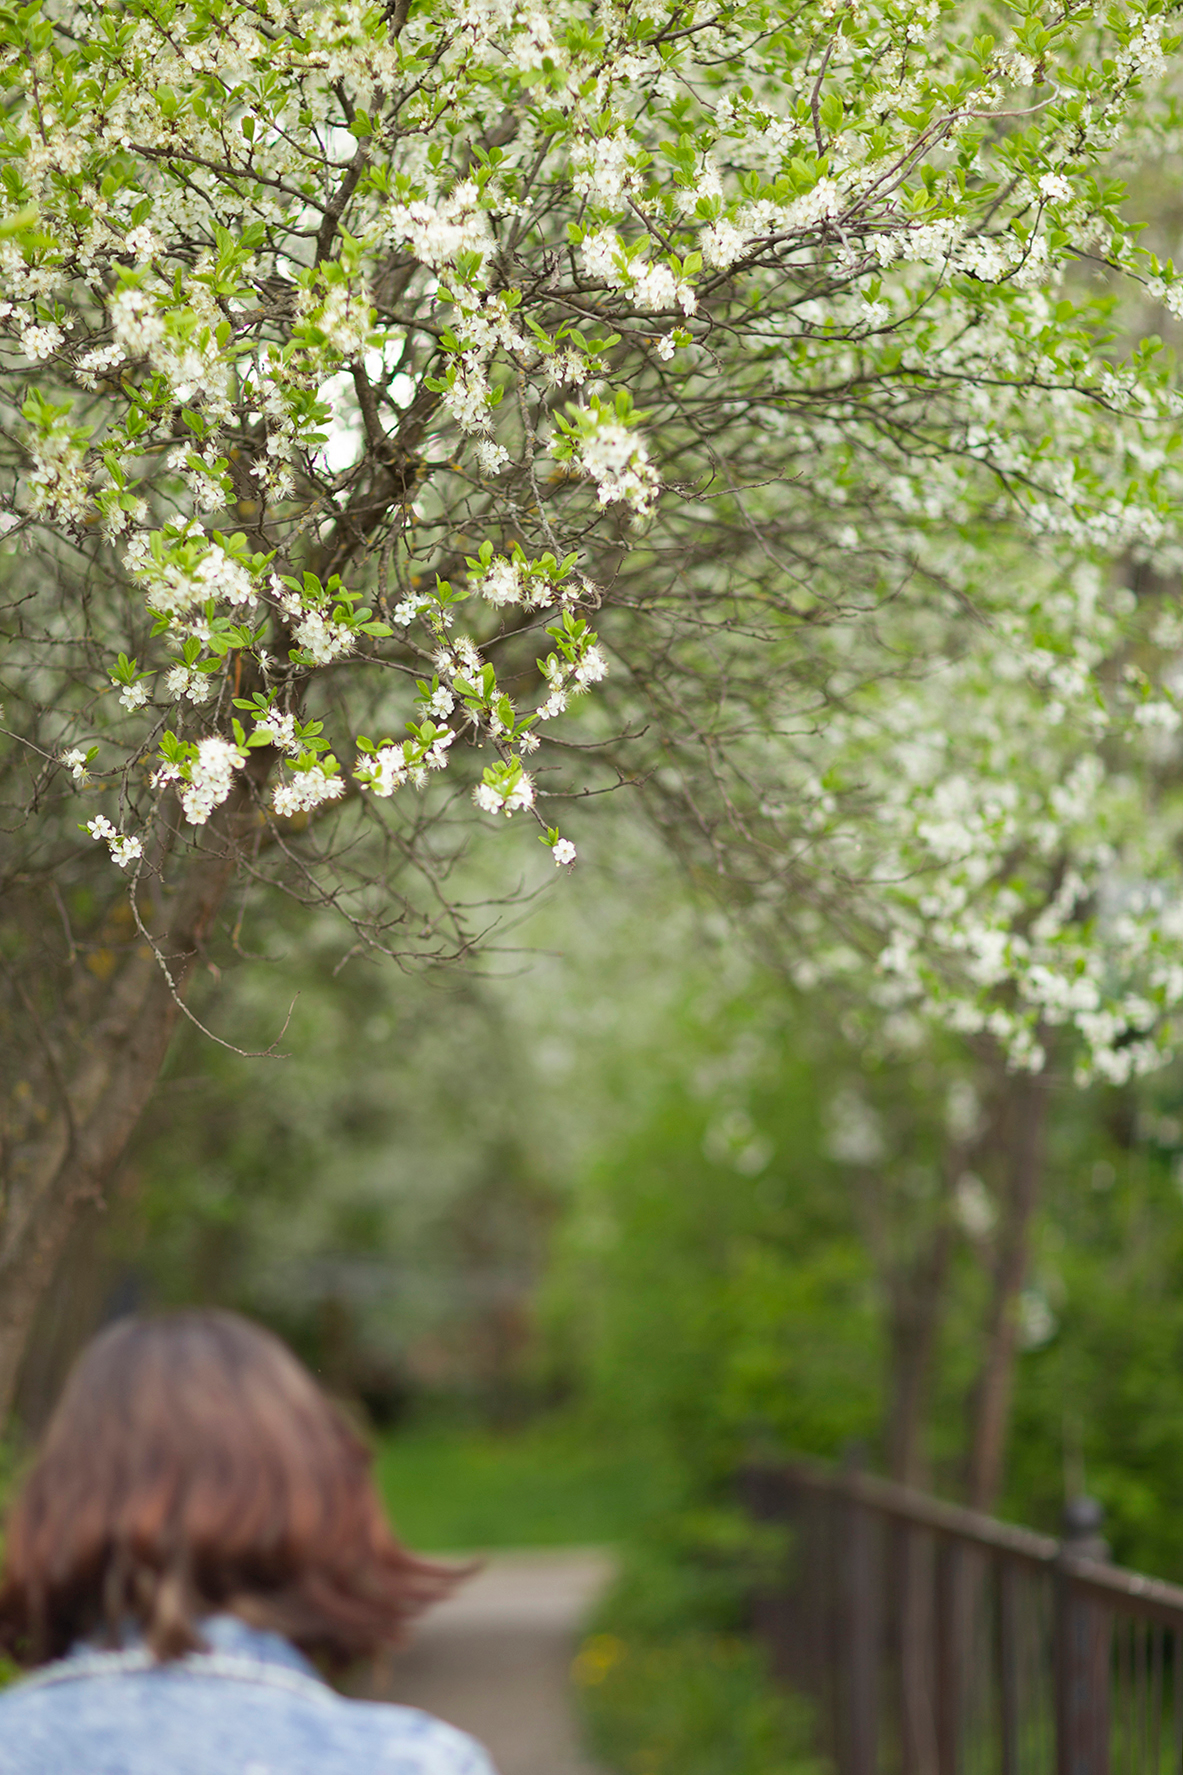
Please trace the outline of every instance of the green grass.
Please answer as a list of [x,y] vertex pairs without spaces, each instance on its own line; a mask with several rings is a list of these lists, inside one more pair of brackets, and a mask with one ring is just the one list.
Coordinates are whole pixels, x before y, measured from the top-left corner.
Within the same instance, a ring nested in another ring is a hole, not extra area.
[[813,1752],[812,1710],[801,1697],[784,1692],[770,1681],[765,1650],[745,1632],[751,1557],[760,1553],[747,1524],[732,1511],[684,1512],[656,1525],[646,1541],[625,1549],[615,1582],[599,1604],[591,1632],[574,1660],[573,1674],[587,1741],[598,1765],[619,1775],[831,1775]]
[[824,1762],[811,1752],[811,1714],[803,1700],[772,1687],[761,1649],[742,1636],[690,1630],[653,1641],[604,1633],[588,1638],[576,1659],[573,1674],[581,1694],[582,1712],[592,1749],[603,1766],[622,1775],[829,1775]]
[[638,1450],[620,1446],[582,1422],[566,1417],[540,1421],[515,1432],[436,1427],[412,1428],[385,1436],[376,1449],[376,1479],[398,1535],[411,1547],[437,1552],[618,1543],[632,1538],[647,1520],[676,1504],[674,1480],[664,1464]]

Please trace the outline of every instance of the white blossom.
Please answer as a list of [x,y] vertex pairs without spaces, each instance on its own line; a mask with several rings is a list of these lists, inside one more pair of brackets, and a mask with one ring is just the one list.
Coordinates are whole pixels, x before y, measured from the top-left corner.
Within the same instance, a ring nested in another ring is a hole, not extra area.
[[190,766],[188,778],[181,790],[181,803],[186,820],[193,825],[204,824],[212,812],[228,798],[233,784],[233,772],[245,763],[245,755],[241,749],[218,736],[209,736],[197,741],[197,756]]
[[[151,554],[141,538],[133,538],[124,558],[129,569],[143,584],[150,607],[174,619],[186,618],[194,608],[212,600],[226,603],[234,609],[254,609],[258,600],[254,581],[248,569],[216,543],[208,542],[195,566],[185,565],[178,554],[168,553],[160,561]],[[185,528],[175,539],[179,547],[202,538],[200,528],[194,524]]]
[[30,507],[35,515],[76,525],[84,522],[91,505],[85,459],[79,443],[67,431],[60,430],[47,434],[39,434],[31,439],[29,447],[34,466],[26,481]]
[[352,633],[346,625],[335,622],[316,609],[305,612],[294,628],[294,636],[298,644],[308,651],[315,665],[325,665],[353,650],[354,642]]
[[43,360],[48,358],[62,346],[64,335],[60,327],[53,325],[48,326],[28,326],[21,332],[21,346],[26,355],[36,360]]
[[581,689],[603,680],[608,674],[608,663],[601,649],[596,644],[585,649],[572,675],[575,686]]
[[474,582],[474,589],[491,604],[497,607],[523,603],[526,593],[526,577],[519,563],[499,556],[484,573]]
[[406,748],[401,742],[380,748],[371,758],[363,759],[356,768],[355,773],[372,793],[381,798],[388,798],[408,780],[408,769],[405,756]]
[[113,861],[122,869],[126,868],[130,863],[143,855],[142,841],[138,836],[120,834],[110,844],[110,850]]
[[213,693],[214,686],[210,674],[204,673],[178,663],[165,674],[165,693],[172,699],[184,697],[196,704],[206,701]]
[[138,836],[122,834],[105,816],[98,816],[87,822],[87,829],[95,841],[106,842],[112,859],[120,869],[124,869],[132,862],[143,855],[142,841]]
[[1041,175],[1038,182],[1039,194],[1050,201],[1065,202],[1072,198],[1073,192],[1070,181],[1061,174],[1050,172]]
[[462,431],[469,432],[481,432],[487,430],[491,423],[489,407],[490,387],[484,367],[471,353],[455,367],[454,379],[442,395],[443,404]]
[[730,222],[724,218],[712,224],[704,231],[702,238],[702,249],[705,262],[717,270],[726,271],[743,256],[747,248],[746,237]]
[[483,255],[491,249],[492,240],[486,211],[480,207],[478,188],[472,180],[464,180],[447,196],[434,204],[418,201],[390,206],[384,217],[386,234],[393,244],[408,247],[423,263],[436,267],[453,262],[462,251],[470,250]]
[[439,770],[445,768],[448,761],[448,751],[455,738],[455,731],[445,728],[438,731],[421,760],[422,767],[428,770]]
[[535,791],[533,780],[523,771],[504,799],[504,808],[507,814],[533,806],[535,799]]
[[600,419],[593,430],[582,438],[579,445],[580,460],[585,473],[596,482],[599,502],[604,505],[617,501],[625,502],[639,515],[647,515],[653,508],[659,489],[658,475],[649,460],[647,449],[638,435],[618,421]]
[[276,785],[273,791],[272,802],[275,813],[282,817],[290,817],[298,813],[313,811],[317,807],[344,794],[346,785],[340,776],[327,774],[317,765],[308,770],[297,773],[289,779]]
[[155,297],[144,289],[127,287],[117,292],[111,301],[110,310],[115,343],[123,355],[134,357],[144,355],[163,340],[165,335],[165,324]]
[[[418,695],[421,728],[356,760],[356,782],[381,798],[446,768],[457,709],[498,760],[474,799],[494,814],[530,808],[537,791],[519,763],[608,671],[607,651],[581,619],[606,603],[632,745],[669,747],[670,806],[723,835],[711,866],[759,875],[732,898],[771,930],[800,917],[800,989],[842,981],[890,1048],[929,1023],[996,1042],[1014,1067],[1043,1065],[1048,1027],[1091,1077],[1132,1079],[1169,1051],[1183,1022],[1183,920],[1175,782],[1183,722],[1183,619],[1163,592],[1183,571],[1183,386],[1174,367],[1136,351],[1145,297],[1183,316],[1183,281],[1139,246],[1140,163],[1175,139],[1166,14],[1069,7],[1039,57],[1001,13],[992,50],[967,59],[962,8],[823,4],[776,15],[685,10],[674,33],[628,9],[485,0],[412,9],[397,37],[356,5],[202,11],[182,0],[169,27],[141,8],[114,35],[101,9],[51,7],[32,63],[11,59],[7,145],[44,250],[16,230],[0,239],[0,315],[11,385],[4,529],[39,556],[13,579],[22,599],[79,587],[52,622],[29,624],[30,672],[79,643],[61,719],[74,721],[133,633],[148,674],[118,688],[123,708],[144,708],[157,673],[176,722],[151,777],[200,825],[229,795],[247,743],[188,738],[194,710],[213,701],[275,747],[270,806],[290,818],[344,794],[290,710],[268,712],[257,686],[351,724],[362,700],[398,725],[416,700],[403,669],[430,656],[440,685]],[[452,594],[396,592],[393,647],[378,616],[350,616],[304,572],[331,572],[348,556],[382,589],[459,581]],[[532,692],[493,634],[557,606]],[[131,722],[111,772],[140,781],[141,722]],[[159,623],[128,622],[116,555]],[[268,655],[251,632],[261,592],[282,642]],[[451,627],[466,592],[489,653]],[[1086,261],[1107,267],[1099,302],[1073,268]],[[606,563],[597,588],[571,570],[578,555]],[[130,860],[134,844],[106,821],[96,835]],[[1123,206],[1097,195],[1132,172]],[[509,688],[535,723],[519,734]],[[85,753],[61,762],[82,783]]]
[[510,454],[506,447],[488,438],[478,436],[475,441],[475,449],[482,472],[490,476],[498,475],[510,460]]
[[394,622],[400,626],[408,626],[424,609],[429,607],[431,600],[425,597],[415,595],[402,601],[395,606],[392,614]]
[[339,282],[330,285],[323,291],[311,288],[301,293],[301,309],[327,337],[329,350],[338,357],[353,362],[364,354],[373,326],[373,310],[367,290]]
[[297,724],[293,713],[273,710],[256,724],[253,737],[264,737],[280,750],[290,754],[298,752],[302,746],[296,731]]

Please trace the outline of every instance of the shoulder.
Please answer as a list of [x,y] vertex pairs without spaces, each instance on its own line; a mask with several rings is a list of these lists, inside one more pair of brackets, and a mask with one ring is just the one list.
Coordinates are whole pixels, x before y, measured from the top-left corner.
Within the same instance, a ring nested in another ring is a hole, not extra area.
[[86,1765],[93,1775],[158,1775],[162,1759],[187,1775],[218,1775],[228,1766],[242,1766],[277,1775],[353,1775],[368,1767],[398,1775],[496,1775],[486,1751],[470,1736],[420,1710],[392,1704],[344,1699],[314,1680],[274,1667],[238,1672],[229,1659],[216,1672],[181,1668],[93,1672],[54,1670],[0,1693],[0,1775],[59,1775]]
[[389,1703],[339,1700],[339,1714],[348,1717],[350,1730],[382,1747],[388,1754],[396,1749],[424,1770],[443,1775],[496,1775],[489,1755],[479,1742],[462,1731],[429,1714],[413,1708]]

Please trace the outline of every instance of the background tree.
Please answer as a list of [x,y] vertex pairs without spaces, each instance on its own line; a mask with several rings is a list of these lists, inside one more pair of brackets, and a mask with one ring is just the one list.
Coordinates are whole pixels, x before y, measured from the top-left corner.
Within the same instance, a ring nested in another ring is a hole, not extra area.
[[[1131,591],[1100,556],[1058,574],[1035,550],[1009,556],[1001,544],[995,560],[1027,622],[983,612],[974,628],[942,622],[934,609],[882,611],[873,641],[923,663],[907,683],[875,675],[873,656],[849,630],[835,640],[830,671],[847,679],[823,726],[794,726],[793,695],[769,685],[755,703],[734,680],[723,703],[711,674],[683,687],[683,729],[668,736],[646,795],[652,814],[701,882],[712,885],[762,952],[804,989],[840,1001],[849,1041],[886,1061],[900,1099],[897,1113],[878,1103],[897,1153],[928,1139],[916,1125],[905,1078],[909,1056],[946,1071],[937,1096],[954,1104],[965,1090],[978,1105],[967,1128],[952,1114],[929,1210],[908,1212],[895,1258],[886,1203],[874,1210],[894,1303],[900,1407],[891,1465],[900,1478],[922,1475],[923,1400],[950,1271],[951,1224],[962,1174],[985,1168],[999,1219],[966,1485],[975,1504],[990,1506],[1000,1485],[1019,1308],[1041,1183],[1050,1097],[1070,1078],[1123,1083],[1168,1061],[1177,1047],[1179,982],[1178,605],[1161,578],[1145,572]],[[882,1151],[863,1162],[867,1192]],[[933,1045],[926,1024],[952,1033]]]

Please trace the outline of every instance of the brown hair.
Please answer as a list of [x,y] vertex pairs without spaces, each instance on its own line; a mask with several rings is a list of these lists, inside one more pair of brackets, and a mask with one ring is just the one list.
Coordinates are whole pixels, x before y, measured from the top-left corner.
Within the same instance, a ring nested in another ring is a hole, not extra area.
[[202,1645],[196,1622],[221,1610],[284,1635],[306,1650],[340,1664],[400,1638],[406,1622],[465,1575],[415,1557],[399,1545],[386,1526],[364,1443],[279,1339],[235,1315],[215,1310],[121,1320],[90,1343],[75,1366],[9,1520],[0,1597],[0,1641],[21,1663],[37,1664],[59,1656],[80,1637],[115,1636],[133,1620],[158,1658],[174,1657]]

